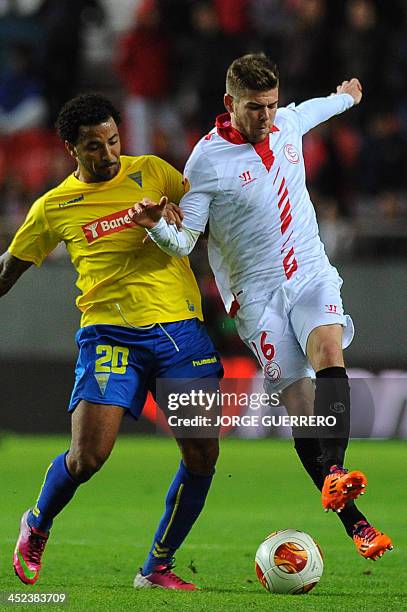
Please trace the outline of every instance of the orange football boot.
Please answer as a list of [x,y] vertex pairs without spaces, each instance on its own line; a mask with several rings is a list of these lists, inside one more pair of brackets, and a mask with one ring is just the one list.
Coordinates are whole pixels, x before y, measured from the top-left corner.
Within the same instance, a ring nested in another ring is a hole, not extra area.
[[355,524],[353,535],[353,540],[360,555],[367,559],[377,560],[382,557],[385,552],[393,549],[392,541],[390,537],[378,530],[366,521],[362,520]]
[[349,471],[340,466],[335,465],[330,468],[330,473],[325,477],[321,499],[323,507],[327,513],[330,509],[339,513],[350,499],[356,499],[359,495],[363,495],[367,482],[366,476],[361,471]]

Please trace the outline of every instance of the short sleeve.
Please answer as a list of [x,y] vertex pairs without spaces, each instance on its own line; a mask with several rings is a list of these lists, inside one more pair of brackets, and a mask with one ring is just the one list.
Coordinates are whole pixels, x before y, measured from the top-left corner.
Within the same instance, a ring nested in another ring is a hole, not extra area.
[[29,261],[33,263],[37,266],[40,266],[45,258],[57,245],[61,239],[49,226],[45,213],[45,199],[42,197],[35,201],[28,213],[26,219],[16,233],[8,250],[14,256],[24,261]]
[[152,166],[152,170],[157,177],[160,189],[164,195],[168,197],[169,201],[178,204],[185,192],[185,185],[183,179],[182,174],[171,165],[160,158],[155,156],[150,156],[150,162]]

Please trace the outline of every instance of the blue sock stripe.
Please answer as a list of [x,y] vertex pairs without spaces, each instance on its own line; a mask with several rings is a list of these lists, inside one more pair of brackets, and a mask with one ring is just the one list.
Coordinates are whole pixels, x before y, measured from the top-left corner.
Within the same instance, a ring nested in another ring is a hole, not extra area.
[[155,549],[158,553],[167,552],[169,551],[169,549],[168,547],[164,547],[160,545],[160,544],[156,542],[155,545]]
[[156,565],[166,564],[170,563],[176,551],[185,539],[203,509],[213,476],[204,476],[190,472],[182,462],[168,491],[166,498],[166,507],[157,529],[151,549],[142,569],[144,575],[151,573]]
[[47,477],[49,471],[53,465],[53,462],[51,462],[46,471],[44,477],[40,490],[40,491],[36,500],[35,505],[32,511],[32,513],[36,518],[39,516],[40,512],[38,507],[38,503],[44,487]]
[[67,453],[65,452],[54,459],[48,468],[37,500],[34,509],[29,513],[28,520],[29,525],[45,532],[51,528],[54,517],[63,509],[72,498],[80,483],[73,479],[68,470],[66,463],[66,457]]
[[174,521],[175,517],[176,514],[179,507],[182,494],[184,488],[184,484],[181,484],[179,487],[176,497],[176,498],[172,514],[169,521],[164,533],[161,539],[160,544],[163,544],[168,533]]

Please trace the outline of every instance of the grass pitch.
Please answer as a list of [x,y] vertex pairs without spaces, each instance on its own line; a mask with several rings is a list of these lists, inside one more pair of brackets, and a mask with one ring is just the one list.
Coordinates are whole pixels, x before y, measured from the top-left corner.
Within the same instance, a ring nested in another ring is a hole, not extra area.
[[[172,592],[159,590],[137,591],[132,588],[133,576],[144,559],[163,508],[165,494],[180,459],[173,440],[159,438],[123,437],[119,439],[111,457],[100,473],[78,490],[75,498],[56,520],[46,550],[41,578],[35,587],[24,586],[14,575],[11,560],[22,512],[33,505],[50,459],[67,448],[68,440],[62,437],[6,437],[0,440],[0,476],[2,484],[2,519],[0,525],[1,558],[0,575],[2,591],[51,593],[68,592],[68,605],[36,605],[14,606],[20,609],[81,611],[203,611],[207,612],[251,610],[315,610],[323,612],[407,609],[406,586],[407,546],[405,469],[401,466],[407,445],[400,441],[353,441],[348,452],[348,466],[366,471],[369,481],[367,493],[360,502],[360,508],[375,525],[392,536],[395,548],[376,563],[360,558],[336,516],[322,512],[318,493],[301,467],[290,441],[224,439],[216,476],[203,514],[177,556],[177,571],[179,575],[198,584],[203,591],[192,593]],[[254,573],[254,555],[258,545],[269,532],[288,527],[309,532],[319,543],[325,555],[325,571],[320,583],[306,596],[269,595],[260,585]]]

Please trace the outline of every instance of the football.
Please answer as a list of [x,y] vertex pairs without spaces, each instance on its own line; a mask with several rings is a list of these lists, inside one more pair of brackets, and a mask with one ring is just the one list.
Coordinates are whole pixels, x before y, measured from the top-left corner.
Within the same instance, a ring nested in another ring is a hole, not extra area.
[[257,576],[262,586],[270,592],[280,594],[303,594],[309,592],[319,581],[322,575],[324,566],[322,550],[309,534],[293,529],[286,529],[271,533],[260,545],[255,555],[255,568]]

